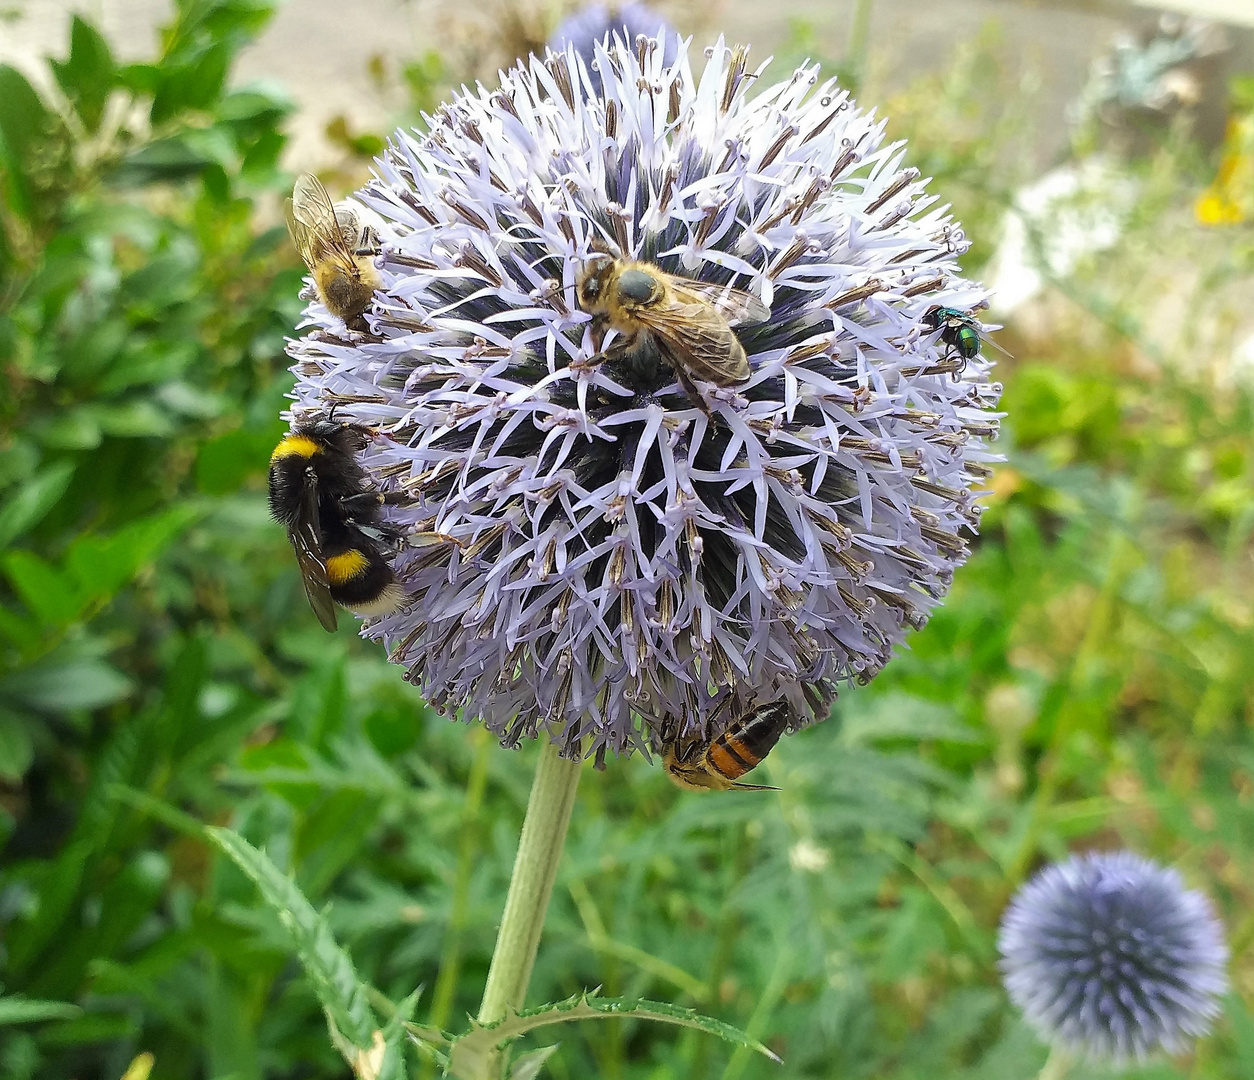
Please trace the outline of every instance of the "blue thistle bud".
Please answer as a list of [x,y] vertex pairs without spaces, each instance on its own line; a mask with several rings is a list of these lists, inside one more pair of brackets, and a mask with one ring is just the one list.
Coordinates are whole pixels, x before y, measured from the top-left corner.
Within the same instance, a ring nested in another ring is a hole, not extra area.
[[665,63],[672,63],[677,53],[679,38],[663,17],[643,3],[628,2],[621,4],[592,3],[571,14],[560,23],[549,41],[550,48],[555,52],[564,52],[568,46],[572,47],[590,71],[595,59],[595,47],[599,44],[604,45],[613,34],[631,44],[638,35],[662,40]]
[[1004,914],[999,939],[1002,973],[1009,996],[1044,1039],[1080,1055],[1117,1064],[1143,1059],[1156,1049],[1176,1054],[1209,1030],[1227,986],[1225,971],[1227,955],[1222,928],[1204,894],[1187,889],[1177,872],[1129,852],[1086,854],[1046,868],[1020,890]]

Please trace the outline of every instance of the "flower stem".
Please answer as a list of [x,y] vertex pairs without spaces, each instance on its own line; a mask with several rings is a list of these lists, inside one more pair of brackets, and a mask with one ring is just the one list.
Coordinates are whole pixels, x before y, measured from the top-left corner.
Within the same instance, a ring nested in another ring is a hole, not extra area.
[[522,1009],[580,777],[580,763],[561,758],[554,743],[544,745],[533,784],[505,906],[478,1016],[479,1023],[494,1023],[504,1018],[510,1009]]

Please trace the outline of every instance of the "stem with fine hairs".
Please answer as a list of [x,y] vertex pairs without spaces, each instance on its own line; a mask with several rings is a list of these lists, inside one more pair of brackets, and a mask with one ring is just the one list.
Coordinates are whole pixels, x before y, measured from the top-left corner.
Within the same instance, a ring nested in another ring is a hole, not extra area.
[[[516,859],[477,1021],[488,1025],[504,1019],[510,1010],[520,1010],[523,1006],[567,830],[580,775],[580,762],[560,758],[556,745],[548,742],[542,749],[527,808]],[[497,1080],[501,1065],[499,1057],[490,1069],[488,1080]]]

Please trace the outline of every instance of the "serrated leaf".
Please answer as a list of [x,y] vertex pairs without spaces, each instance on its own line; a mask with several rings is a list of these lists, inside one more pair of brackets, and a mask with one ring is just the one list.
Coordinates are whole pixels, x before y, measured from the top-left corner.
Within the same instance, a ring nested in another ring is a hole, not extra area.
[[584,994],[556,1003],[510,1015],[498,1023],[487,1025],[474,1024],[471,1031],[455,1040],[450,1053],[449,1075],[460,1080],[475,1080],[486,1075],[491,1058],[501,1044],[544,1026],[579,1020],[629,1017],[674,1024],[703,1031],[735,1045],[751,1049],[777,1062],[778,1056],[744,1032],[723,1022],[668,1003],[637,999],[597,998]]
[[0,1025],[8,1025],[41,1021],[73,1019],[79,1016],[82,1010],[76,1005],[64,1002],[24,998],[20,996],[0,997]]
[[209,826],[206,831],[211,841],[241,869],[257,886],[267,904],[275,911],[288,936],[289,944],[313,985],[314,990],[327,1015],[333,1038],[351,1065],[356,1066],[358,1055],[370,1055],[374,1050],[379,1027],[367,1002],[367,989],[360,979],[348,954],[336,941],[324,918],[317,912],[292,880],[278,869],[265,853],[254,847],[232,830]]
[[536,1080],[544,1064],[558,1049],[560,1044],[553,1044],[548,1046],[540,1048],[524,1053],[513,1061],[509,1074],[509,1080]]

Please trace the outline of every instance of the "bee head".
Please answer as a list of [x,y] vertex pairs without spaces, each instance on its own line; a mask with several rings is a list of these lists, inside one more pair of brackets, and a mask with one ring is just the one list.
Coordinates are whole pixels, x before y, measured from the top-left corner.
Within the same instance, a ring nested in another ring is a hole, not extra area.
[[580,268],[576,278],[576,293],[579,304],[586,311],[596,311],[604,304],[608,283],[616,261],[610,254],[602,252],[593,252]]

